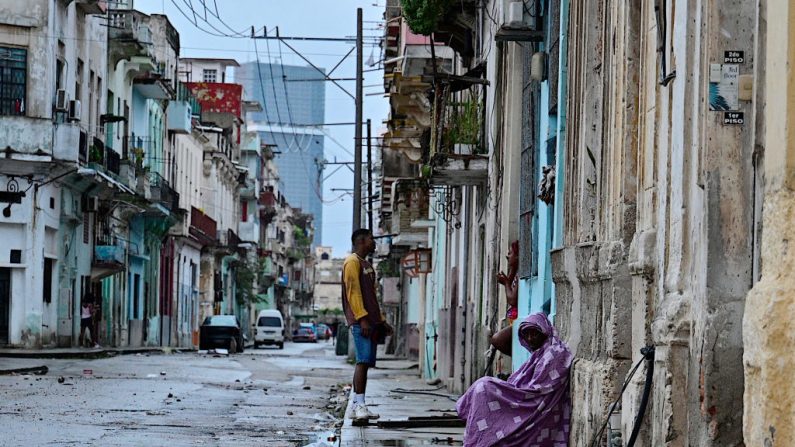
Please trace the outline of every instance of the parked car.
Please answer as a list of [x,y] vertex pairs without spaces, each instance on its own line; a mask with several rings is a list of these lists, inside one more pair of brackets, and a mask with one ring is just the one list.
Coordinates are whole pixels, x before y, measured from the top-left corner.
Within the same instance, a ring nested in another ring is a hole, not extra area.
[[293,342],[308,342],[317,343],[317,337],[315,333],[311,328],[305,327],[301,327],[293,333]]
[[325,324],[318,324],[316,327],[315,331],[316,335],[319,340],[327,340],[331,337],[332,333],[330,328]]
[[206,318],[200,328],[200,349],[203,350],[215,348],[223,348],[228,349],[230,354],[236,352],[240,353],[244,352],[244,341],[242,335],[241,327],[237,317],[233,315],[215,315]]
[[284,345],[284,336],[285,334],[283,316],[279,310],[263,310],[259,312],[256,324],[254,326],[254,347],[257,348],[262,345],[277,345],[279,349],[283,349]]

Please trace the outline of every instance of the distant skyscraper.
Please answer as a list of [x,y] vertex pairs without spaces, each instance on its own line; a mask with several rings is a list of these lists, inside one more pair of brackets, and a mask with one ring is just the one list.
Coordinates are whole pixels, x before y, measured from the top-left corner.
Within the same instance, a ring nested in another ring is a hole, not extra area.
[[265,63],[261,63],[258,70],[256,61],[240,65],[235,72],[235,82],[242,84],[247,99],[259,101],[263,107],[263,112],[254,112],[247,115],[249,128],[259,132],[263,142],[277,146],[273,150],[280,152],[275,158],[286,198],[291,206],[314,215],[315,245],[322,244],[322,175],[320,164],[324,157],[324,134],[314,126],[324,124],[325,108],[325,93],[324,76],[314,68]]

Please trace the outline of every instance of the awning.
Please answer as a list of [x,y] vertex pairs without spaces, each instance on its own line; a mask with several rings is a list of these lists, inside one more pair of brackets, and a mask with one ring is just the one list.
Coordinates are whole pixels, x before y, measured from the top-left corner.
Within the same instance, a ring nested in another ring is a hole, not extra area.
[[135,194],[135,191],[125,185],[107,174],[99,170],[90,168],[78,168],[77,174],[84,177],[94,177],[96,180],[99,176],[99,180],[107,184],[111,188],[127,194]]

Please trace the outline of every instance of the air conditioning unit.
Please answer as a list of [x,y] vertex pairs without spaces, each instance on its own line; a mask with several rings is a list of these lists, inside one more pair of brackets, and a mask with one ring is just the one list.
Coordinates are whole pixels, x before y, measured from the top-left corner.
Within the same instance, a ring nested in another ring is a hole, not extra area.
[[68,116],[68,121],[80,121],[82,112],[81,103],[78,99],[69,101]]
[[67,111],[69,106],[68,95],[67,91],[63,89],[58,89],[56,93],[55,109],[62,112]]
[[536,8],[533,0],[503,0],[502,7],[502,18],[503,20],[502,27],[507,29],[528,30],[535,28],[535,16],[541,15],[539,11],[533,12]]

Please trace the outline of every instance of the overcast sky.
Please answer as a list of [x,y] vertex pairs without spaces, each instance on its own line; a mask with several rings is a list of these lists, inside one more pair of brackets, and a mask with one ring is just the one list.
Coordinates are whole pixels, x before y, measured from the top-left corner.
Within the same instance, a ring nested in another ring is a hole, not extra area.
[[[135,0],[135,8],[145,13],[165,13],[180,33],[181,57],[210,57],[233,58],[241,62],[255,61],[257,57],[252,39],[213,36],[197,28],[189,5],[200,15],[196,22],[203,29],[215,34],[233,34],[230,29],[249,35],[251,25],[260,30],[265,27],[272,31],[277,25],[281,36],[347,37],[356,35],[356,8],[363,7],[365,44],[364,54],[365,70],[371,55],[374,62],[381,58],[380,50],[368,36],[382,36],[381,28],[376,29],[383,16],[383,1],[374,7],[375,1],[337,0],[216,0],[143,0]],[[326,180],[324,186],[323,245],[333,246],[335,258],[343,256],[350,248],[352,201],[349,195],[338,199],[342,193],[331,189],[352,189],[352,172],[343,168]],[[373,135],[377,134],[388,114],[388,102],[383,96],[382,71],[365,72],[364,86],[365,97],[364,104],[364,119],[371,118],[373,125]],[[354,45],[353,43],[305,42],[291,41],[290,43],[316,66],[331,70]],[[326,86],[326,123],[353,122],[355,109],[353,100],[329,81]],[[352,161],[354,127],[350,126],[328,126],[327,131],[339,145],[327,137],[325,141],[325,156],[327,160]],[[278,62],[278,42],[259,40],[257,44],[260,62]],[[355,78],[355,52],[338,67],[331,77]],[[282,44],[283,63],[290,65],[308,65]],[[355,89],[354,81],[339,82],[353,94]],[[215,3],[225,25],[215,18]],[[336,166],[328,166],[326,175],[330,174]],[[204,20],[205,3],[210,11]]]

